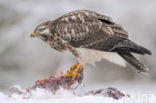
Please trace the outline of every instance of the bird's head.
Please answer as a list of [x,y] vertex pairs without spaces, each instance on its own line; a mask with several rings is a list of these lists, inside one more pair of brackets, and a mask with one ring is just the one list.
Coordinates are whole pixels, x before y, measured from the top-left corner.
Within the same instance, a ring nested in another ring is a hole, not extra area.
[[46,40],[48,40],[50,36],[50,32],[49,25],[50,21],[46,21],[48,22],[45,22],[37,26],[33,32],[31,33],[31,37],[37,37],[46,42],[48,41]]

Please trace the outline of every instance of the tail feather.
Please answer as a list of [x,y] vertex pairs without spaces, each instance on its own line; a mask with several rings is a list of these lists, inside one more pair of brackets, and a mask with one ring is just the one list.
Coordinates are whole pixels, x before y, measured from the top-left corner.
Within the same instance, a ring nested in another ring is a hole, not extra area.
[[146,67],[145,66],[142,62],[138,61],[131,53],[118,53],[119,55],[132,65],[138,70],[140,71],[138,72],[148,72],[148,68]]
[[121,45],[120,43],[117,45],[116,46],[112,51],[114,51],[120,53],[129,53],[130,52],[144,55],[145,54],[151,55],[152,54],[151,51],[141,46],[140,46],[133,42],[129,40],[125,40]]
[[153,53],[151,51],[141,46],[140,47],[140,51],[141,49],[142,53],[150,55]]

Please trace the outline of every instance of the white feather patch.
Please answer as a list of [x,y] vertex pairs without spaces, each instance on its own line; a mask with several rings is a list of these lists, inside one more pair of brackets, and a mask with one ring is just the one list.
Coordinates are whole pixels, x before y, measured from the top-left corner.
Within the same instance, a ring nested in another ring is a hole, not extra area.
[[50,30],[48,29],[46,29],[42,31],[41,34],[46,34],[50,33]]
[[86,63],[90,64],[95,65],[95,63],[102,60],[103,59],[107,60],[118,65],[125,67],[126,65],[126,64],[125,60],[116,53],[109,52],[105,52],[96,50],[87,49],[83,48],[76,49],[78,52],[80,56],[78,59],[80,63],[80,64],[84,64]]

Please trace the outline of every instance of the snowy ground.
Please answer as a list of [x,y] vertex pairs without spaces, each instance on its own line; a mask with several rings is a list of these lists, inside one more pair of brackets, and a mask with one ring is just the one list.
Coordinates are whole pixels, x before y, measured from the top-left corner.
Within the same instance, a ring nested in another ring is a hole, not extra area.
[[121,100],[114,100],[110,98],[97,97],[93,96],[87,96],[83,97],[76,97],[68,98],[70,97],[62,98],[57,99],[59,98],[47,99],[39,99],[41,100],[37,99],[31,99],[27,100],[19,99],[14,100],[16,99],[12,100],[14,99],[0,100],[1,103],[74,103],[72,102],[77,103],[154,103],[154,101],[152,102],[145,102],[141,101],[143,102],[139,101],[141,102],[137,101],[134,101],[129,99],[125,99],[125,98]]
[[[131,95],[131,97],[125,97],[121,99],[117,100],[114,99],[109,97],[97,96],[89,95],[91,96],[76,96],[71,93],[71,91],[69,91],[62,89],[58,90],[56,94],[54,95],[49,92],[46,91],[42,89],[38,89],[31,92],[31,96],[30,94],[19,94],[21,95],[14,93],[10,94],[11,96],[11,97],[7,94],[0,92],[0,103],[73,103],[71,102],[78,103],[156,103],[156,98],[154,94],[140,93],[137,92],[131,93],[128,94]],[[21,89],[21,91],[25,91],[23,90]],[[28,98],[30,99],[27,99]]]
[[39,99],[39,98],[26,99],[16,98],[17,99],[13,98],[10,98],[6,95],[2,93],[0,93],[0,97],[1,95],[0,100],[1,98],[0,103],[73,103],[71,102],[78,103],[155,103],[156,101],[155,97],[149,98],[151,99],[146,99],[142,100],[136,99],[125,98],[118,100],[113,99],[111,98],[105,97],[105,98],[101,96],[90,96],[78,97],[72,96],[66,97],[56,98],[58,97],[53,98],[55,97],[51,98],[48,98],[44,96],[42,96],[44,97]]

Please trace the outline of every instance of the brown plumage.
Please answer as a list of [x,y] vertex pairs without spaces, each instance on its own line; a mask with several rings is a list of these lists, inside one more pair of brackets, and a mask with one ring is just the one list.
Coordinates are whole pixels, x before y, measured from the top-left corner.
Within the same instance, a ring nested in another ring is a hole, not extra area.
[[145,55],[143,54],[147,54],[151,55],[151,52],[143,47],[136,44],[128,39],[128,34],[120,25],[115,23],[110,17],[103,15],[100,14],[93,11],[83,10],[77,10],[64,15],[53,21],[48,21],[43,23],[36,27],[35,31],[32,34],[32,36],[36,36],[40,38],[44,41],[50,44],[51,47],[57,50],[62,52],[63,51],[68,50],[72,52],[81,64],[90,63],[95,63],[93,62],[99,61],[104,58],[109,60],[118,64],[120,64],[119,62],[119,58],[116,62],[113,57],[114,56],[107,56],[110,55],[114,55],[115,53],[115,57],[119,57],[119,55],[124,59],[135,67],[140,71],[145,72],[146,68],[143,63],[139,62],[131,53],[135,53]]

